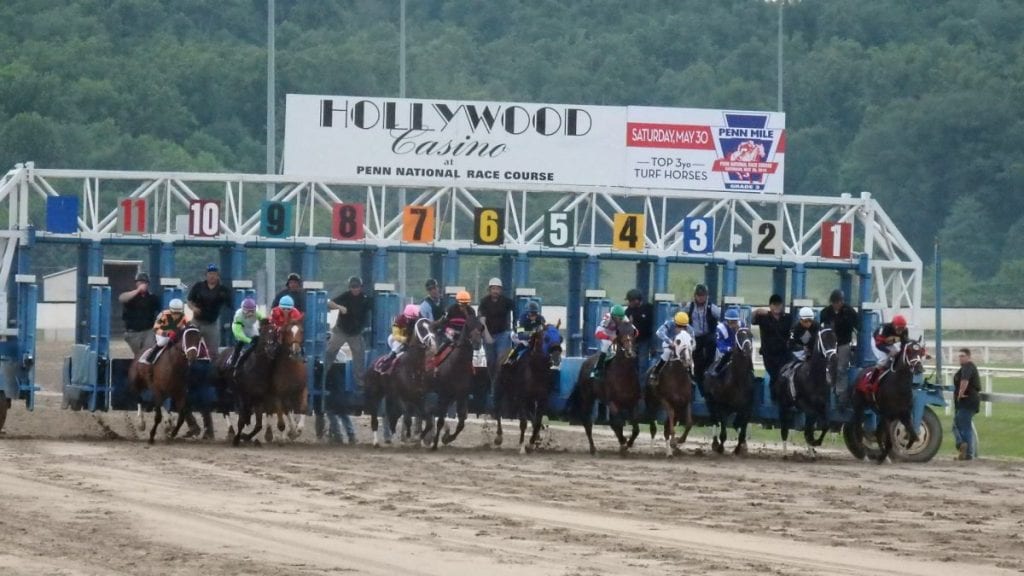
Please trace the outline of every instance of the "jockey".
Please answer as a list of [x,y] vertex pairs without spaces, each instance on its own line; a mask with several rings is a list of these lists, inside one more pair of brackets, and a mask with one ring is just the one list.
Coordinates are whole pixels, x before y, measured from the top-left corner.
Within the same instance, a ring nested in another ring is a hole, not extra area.
[[650,382],[655,382],[664,366],[671,359],[674,349],[674,341],[677,334],[681,332],[685,332],[692,337],[692,330],[689,324],[689,316],[686,312],[680,311],[674,315],[672,319],[666,321],[658,328],[655,334],[662,342],[662,353],[660,359],[651,372],[650,377]]
[[724,314],[725,323],[721,323],[717,326],[716,343],[716,357],[714,362],[709,370],[715,377],[719,376],[730,359],[737,333],[741,326],[740,310],[736,307],[730,307]]
[[526,309],[517,321],[517,330],[513,332],[512,339],[515,346],[504,362],[507,365],[511,364],[520,357],[521,353],[526,350],[529,340],[530,334],[538,330],[542,330],[546,324],[546,320],[540,313],[539,305],[534,300],[527,303]]
[[272,327],[279,330],[291,321],[301,321],[304,316],[295,306],[294,300],[289,295],[281,296],[277,306],[272,309],[270,316],[270,323]]
[[611,308],[609,313],[605,315],[601,322],[595,331],[595,335],[599,342],[600,348],[600,354],[597,361],[590,374],[590,378],[598,378],[601,374],[607,359],[609,350],[617,337],[620,324],[625,320],[625,308],[621,305],[616,305]]
[[872,381],[892,364],[892,360],[909,340],[907,328],[907,322],[904,316],[896,314],[890,323],[882,324],[874,333],[874,344],[876,349],[884,355],[877,363],[872,376]]
[[394,318],[391,329],[391,333],[386,340],[391,350],[385,360],[385,365],[400,356],[404,350],[405,345],[408,340],[410,332],[419,316],[420,312],[420,307],[414,304],[407,304],[402,312]]
[[815,320],[813,310],[808,307],[803,307],[799,310],[798,317],[798,322],[792,329],[789,342],[791,350],[795,359],[802,362],[808,358],[815,345],[815,342],[820,329],[819,323]]
[[476,318],[476,313],[470,304],[472,297],[468,291],[463,290],[456,293],[456,304],[452,305],[446,312],[444,316],[434,322],[432,326],[434,329],[441,328],[443,329],[441,334],[443,342],[439,350],[447,347],[461,332],[469,318]]
[[264,314],[258,311],[255,300],[251,298],[245,298],[242,303],[241,308],[235,312],[232,324],[232,332],[236,342],[234,350],[230,358],[229,367],[236,368],[241,365],[245,358],[250,354],[259,338],[260,322],[265,318]]
[[150,349],[140,360],[144,363],[150,363],[157,351],[162,349],[171,343],[175,341],[180,331],[184,329],[187,324],[184,312],[184,304],[181,299],[175,298],[170,301],[168,309],[161,312],[153,326],[156,339],[156,346]]

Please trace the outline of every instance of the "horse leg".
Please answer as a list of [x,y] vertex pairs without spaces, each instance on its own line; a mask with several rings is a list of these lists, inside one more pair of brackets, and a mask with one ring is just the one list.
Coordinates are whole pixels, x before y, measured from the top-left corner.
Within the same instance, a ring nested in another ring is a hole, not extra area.
[[436,411],[436,419],[434,433],[434,437],[431,446],[431,450],[436,451],[440,440],[442,430],[446,424],[446,417],[448,408],[451,403],[451,399],[442,396],[438,401],[438,405]]
[[784,406],[780,402],[779,409],[779,416],[782,442],[783,444],[783,454],[785,457],[788,453],[788,438],[791,425],[792,415],[788,407]]
[[525,444],[525,434],[528,424],[528,416],[526,407],[522,404],[518,410],[520,432],[519,453],[524,456],[527,452]]
[[150,431],[149,440],[150,445],[154,444],[156,432],[162,420],[162,399],[158,397],[153,398],[155,402],[154,411],[154,422]]
[[734,455],[741,456],[745,456],[747,453],[747,445],[746,441],[747,437],[747,431],[750,415],[746,413],[741,414],[737,412],[736,421],[736,427],[738,430],[738,441],[734,451]]
[[666,404],[666,409],[665,438],[665,454],[667,458],[673,457],[676,446],[675,431],[675,410],[670,404]]
[[656,449],[657,422],[657,421],[656,414],[651,417],[649,425],[649,430],[651,442],[651,450],[653,453]]
[[716,451],[720,454],[724,454],[725,443],[727,439],[727,417],[723,415],[720,419],[718,423],[719,428],[718,437],[718,442]]
[[580,400],[581,412],[580,416],[589,444],[589,451],[592,456],[595,456],[597,452],[592,436],[593,426],[593,399],[585,398],[582,394]]
[[534,402],[533,408],[534,408],[532,416],[532,432],[530,444],[536,447],[540,445],[540,436],[543,425],[543,419],[545,411],[544,407],[545,403],[544,401]]
[[640,432],[640,427],[639,418],[636,414],[636,409],[635,407],[630,419],[631,425],[632,425],[631,434],[627,441],[626,447],[628,449],[632,448]]
[[900,415],[900,421],[906,430],[907,438],[907,447],[908,449],[916,443],[919,439],[917,432],[913,427],[910,412],[905,412]]
[[186,405],[187,398],[183,392],[178,398],[175,398],[174,405],[175,409],[178,413],[177,423],[171,435],[172,439],[176,437],[186,420],[186,415],[191,416],[191,412]]
[[240,445],[244,427],[249,425],[249,422],[251,415],[247,406],[243,405],[239,408],[237,428],[234,432],[232,443],[236,447]]
[[459,435],[464,429],[466,420],[468,416],[468,396],[464,396],[458,400],[456,405],[457,411],[457,424],[454,433],[449,435],[446,430],[444,437],[444,444],[447,445],[455,441]]
[[692,402],[686,402],[684,430],[681,438],[676,445],[685,443],[689,433],[693,425],[692,410]]
[[876,439],[879,449],[879,455],[875,461],[879,464],[883,464],[888,457],[891,450],[891,441],[889,433],[889,423],[887,419],[880,417],[875,431]]

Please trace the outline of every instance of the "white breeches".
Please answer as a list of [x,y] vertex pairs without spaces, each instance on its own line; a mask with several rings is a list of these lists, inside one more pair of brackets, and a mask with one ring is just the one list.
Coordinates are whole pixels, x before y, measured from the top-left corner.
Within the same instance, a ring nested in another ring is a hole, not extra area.
[[164,335],[156,335],[156,343],[159,348],[165,346],[170,342],[170,338]]

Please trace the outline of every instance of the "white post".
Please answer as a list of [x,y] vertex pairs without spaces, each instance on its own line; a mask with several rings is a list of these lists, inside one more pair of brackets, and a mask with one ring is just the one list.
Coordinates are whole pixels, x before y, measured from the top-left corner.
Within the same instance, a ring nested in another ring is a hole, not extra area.
[[[988,394],[991,394],[993,390],[992,387],[992,374],[990,371],[986,371],[985,376],[984,392]],[[985,404],[985,417],[991,417],[992,413],[992,402],[986,401]]]

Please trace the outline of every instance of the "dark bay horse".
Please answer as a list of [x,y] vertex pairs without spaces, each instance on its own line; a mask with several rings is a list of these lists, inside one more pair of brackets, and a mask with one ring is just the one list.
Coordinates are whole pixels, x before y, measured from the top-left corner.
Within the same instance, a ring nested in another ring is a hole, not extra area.
[[176,342],[169,343],[153,364],[140,364],[138,360],[133,361],[129,371],[129,380],[137,394],[147,389],[152,393],[155,416],[149,437],[149,443],[153,445],[157,428],[162,420],[162,406],[165,399],[171,399],[173,411],[178,413],[177,421],[170,438],[176,437],[187,417],[188,372],[191,366],[200,356],[201,348],[205,348],[199,329],[190,323],[183,329]]
[[[582,420],[588,438],[591,454],[595,456],[596,450],[592,437],[594,401],[598,400],[608,407],[610,424],[620,444],[620,455],[625,456],[639,434],[639,406],[641,394],[635,359],[636,355],[635,347],[636,331],[630,322],[622,321],[619,326],[614,345],[614,355],[608,360],[602,375],[595,379],[590,377],[591,372],[599,358],[599,354],[590,355],[582,364],[573,396],[578,417]],[[627,418],[632,422],[632,433],[628,439],[624,436],[623,429]]]
[[[804,427],[804,435],[809,454],[814,455],[814,448],[821,445],[829,428],[828,415],[829,396],[837,375],[838,367],[836,354],[838,345],[835,332],[829,328],[824,328],[819,331],[807,361],[799,363],[790,369],[782,369],[778,382],[772,383],[778,401],[781,435],[785,452],[791,427],[796,413],[801,413],[805,416]],[[817,427],[820,431],[818,438],[814,438],[814,432]]]
[[427,346],[430,340],[430,320],[420,318],[413,326],[412,334],[407,338],[403,352],[396,360],[389,374],[382,374],[372,368],[367,371],[365,378],[365,405],[371,417],[371,429],[373,433],[373,447],[379,447],[379,424],[381,400],[385,401],[385,424],[392,434],[396,433],[398,419],[404,416],[403,438],[411,439],[411,422],[414,417],[423,422],[426,416],[425,402],[427,391],[425,380],[425,363]]
[[[693,425],[692,412],[692,401],[693,393],[691,373],[693,366],[693,338],[686,331],[681,331],[673,339],[673,349],[670,358],[663,367],[656,382],[645,387],[645,402],[650,420],[650,430],[652,446],[657,432],[657,417],[659,408],[665,411],[664,434],[666,445],[666,457],[672,457],[680,444],[684,443]],[[685,426],[681,439],[677,442],[675,429],[680,416],[684,417]]]
[[551,389],[551,383],[556,374],[552,371],[551,367],[560,363],[562,348],[562,338],[557,326],[549,324],[530,334],[526,352],[522,357],[510,365],[502,365],[498,374],[494,412],[494,416],[497,421],[497,434],[494,441],[495,445],[502,445],[503,435],[501,418],[505,405],[512,405],[520,422],[520,437],[519,448],[520,454],[526,454],[525,434],[528,423],[532,423],[532,432],[529,445],[534,448],[539,443],[543,417],[546,412],[547,404]]
[[896,356],[893,367],[879,377],[877,392],[871,393],[864,384],[864,380],[870,368],[865,369],[859,374],[853,389],[851,405],[853,409],[852,425],[857,439],[863,439],[863,412],[865,408],[872,408],[879,416],[875,434],[879,449],[879,454],[876,459],[879,464],[883,463],[890,454],[893,447],[892,428],[895,422],[902,423],[907,433],[907,449],[919,440],[917,432],[912,426],[913,388],[913,379],[915,374],[923,371],[923,361],[927,355],[924,345],[919,340],[907,342]]
[[719,427],[718,435],[713,438],[712,449],[722,455],[727,437],[727,424],[729,416],[735,414],[734,426],[738,431],[738,440],[733,454],[744,455],[747,451],[746,439],[748,424],[753,410],[754,398],[752,354],[754,346],[752,335],[748,327],[740,327],[735,336],[730,360],[725,372],[721,377],[712,376],[709,372],[705,377],[706,402],[712,423]]
[[[453,434],[445,430],[443,442],[446,446],[454,441],[464,428],[468,412],[468,401],[473,385],[473,353],[482,346],[483,324],[475,317],[470,317],[452,345],[453,349],[446,358],[436,369],[435,373],[428,375],[431,387],[438,395],[438,401],[435,412],[436,422],[431,449],[436,450],[441,439],[441,431],[444,427],[448,409],[453,402],[456,406],[458,422]],[[426,437],[428,431],[424,430],[422,437]]]
[[[263,428],[263,415],[266,410],[266,401],[271,389],[270,377],[279,346],[272,336],[272,329],[268,320],[264,319],[260,321],[259,339],[251,353],[247,357],[236,369],[232,369],[228,363],[232,350],[226,349],[218,356],[214,369],[219,387],[227,389],[237,400],[238,422],[232,442],[237,447],[243,440],[250,443]],[[256,419],[254,429],[248,433],[243,432],[250,424],[254,415]]]
[[[269,392],[266,402],[266,412],[277,416],[277,431],[285,432],[287,419],[288,438],[293,440],[301,436],[308,405],[307,371],[302,349],[304,338],[303,320],[291,320],[279,328],[270,330],[271,340],[277,349],[272,361]],[[267,429],[267,441],[273,440],[272,429]]]

